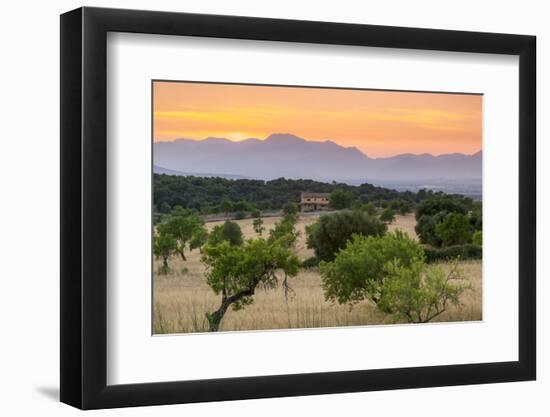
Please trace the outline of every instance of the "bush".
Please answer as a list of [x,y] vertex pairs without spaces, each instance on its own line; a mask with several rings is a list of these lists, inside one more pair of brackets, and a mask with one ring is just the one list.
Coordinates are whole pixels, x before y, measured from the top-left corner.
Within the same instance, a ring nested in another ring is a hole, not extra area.
[[387,209],[384,209],[380,216],[380,220],[386,223],[387,223],[391,224],[395,219],[395,214],[394,210],[390,208],[385,208]]
[[241,211],[239,211],[235,213],[235,220],[241,220],[246,218],[246,216],[245,212]]
[[307,244],[308,248],[314,249],[316,257],[321,260],[329,261],[333,260],[339,250],[344,248],[354,234],[365,236],[381,236],[385,234],[388,227],[377,218],[362,211],[343,211],[336,213],[322,215],[316,223],[306,227],[307,239]]
[[446,247],[465,244],[471,242],[472,236],[471,227],[467,216],[460,213],[449,213],[442,222],[435,225],[435,234],[441,242],[442,246]]
[[477,230],[472,236],[472,243],[476,245],[481,247],[482,245],[482,232],[481,230]]
[[367,299],[377,303],[382,293],[384,281],[388,276],[387,265],[396,262],[402,267],[409,268],[416,260],[424,262],[424,252],[421,245],[401,231],[397,231],[381,237],[373,236],[354,236],[344,249],[340,251],[332,262],[320,262],[320,269],[325,296],[327,300],[336,301],[341,304],[348,303],[352,304]]
[[227,241],[232,246],[241,246],[243,243],[243,235],[241,229],[237,223],[227,220],[221,225],[218,225],[213,228],[208,238],[208,244],[212,246],[222,243],[223,241]]
[[456,260],[458,258],[462,260],[466,260],[470,259],[473,260],[482,259],[482,247],[475,244],[464,244],[462,245],[458,245],[441,248],[436,248],[428,246],[424,246],[424,249],[426,260],[429,263],[440,261]]
[[456,213],[467,214],[466,202],[461,198],[450,196],[439,196],[422,201],[417,207],[415,216],[418,221],[424,215],[433,216],[441,212],[445,212],[449,213],[454,212]]
[[368,202],[368,203],[363,204],[359,209],[363,211],[372,216],[373,216],[377,214],[377,210],[375,206],[372,202]]
[[330,206],[334,209],[338,210],[350,208],[355,198],[354,194],[352,192],[338,189],[334,191],[330,194],[329,202],[330,200]]
[[283,208],[283,212],[284,216],[294,216],[298,214],[299,210],[299,208],[297,204],[292,202],[291,203],[287,203]]

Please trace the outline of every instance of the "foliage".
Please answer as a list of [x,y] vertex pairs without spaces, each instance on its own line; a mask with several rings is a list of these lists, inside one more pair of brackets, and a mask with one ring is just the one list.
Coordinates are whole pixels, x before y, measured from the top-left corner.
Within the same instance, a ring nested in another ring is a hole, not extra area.
[[386,223],[387,223],[391,224],[395,219],[395,212],[394,210],[390,208],[387,208],[383,210],[380,216],[380,220]]
[[467,214],[468,208],[473,203],[471,199],[457,196],[442,195],[422,201],[417,207],[415,215],[417,220],[426,215],[433,216],[441,212]]
[[458,245],[440,248],[436,248],[429,246],[424,246],[426,261],[429,263],[441,261],[446,261],[459,259],[462,260],[472,259],[470,260],[482,259],[482,247],[478,245],[467,243],[469,244]]
[[261,238],[254,240],[250,240],[241,246],[233,246],[227,240],[215,245],[207,244],[204,249],[203,262],[209,267],[206,277],[207,283],[215,293],[222,296],[220,307],[216,311],[206,314],[210,331],[218,331],[222,320],[227,310],[230,306],[235,310],[241,309],[253,302],[253,296],[257,287],[261,284],[266,288],[273,288],[278,282],[277,272],[281,270],[287,276],[295,276],[298,272],[300,262],[290,249],[277,240],[270,241]]
[[369,203],[362,204],[359,209],[365,212],[369,215],[373,216],[377,214],[377,210],[375,205],[371,202],[367,202]]
[[162,259],[163,263],[162,267],[159,271],[159,273],[164,274],[168,273],[169,269],[168,260],[171,255],[175,253],[177,245],[176,239],[170,234],[165,234],[155,233],[154,237],[153,248],[153,253],[157,259]]
[[394,200],[389,203],[388,208],[389,208],[397,212],[402,215],[405,215],[411,211],[412,209],[410,202],[406,201],[407,200],[397,199],[399,200]]
[[437,223],[435,226],[435,234],[440,241],[442,246],[446,247],[448,246],[459,245],[471,242],[472,236],[471,227],[468,218],[465,214],[457,213],[449,213],[442,222]]
[[477,230],[473,233],[472,238],[472,243],[476,245],[481,247],[482,245],[482,232],[481,230]]
[[427,266],[422,259],[415,259],[409,266],[403,266],[397,259],[385,265],[386,276],[377,306],[383,312],[393,315],[396,320],[405,320],[411,323],[427,323],[441,314],[451,305],[460,305],[459,297],[467,287],[456,282],[464,279],[464,275],[455,262],[447,274],[441,266]]
[[228,200],[222,200],[219,206],[219,210],[222,212],[227,216],[229,212],[233,211],[233,204]]
[[227,219],[222,225],[217,225],[214,227],[209,235],[207,243],[210,245],[215,245],[219,244],[224,241],[226,241],[232,246],[241,246],[244,240],[242,230],[238,224]]
[[444,194],[423,190],[416,193],[409,191],[401,192],[365,183],[358,186],[354,186],[340,183],[326,183],[303,179],[295,180],[282,178],[269,181],[246,179],[239,179],[235,180],[216,177],[174,176],[163,174],[154,174],[153,201],[160,210],[167,207],[169,212],[170,208],[178,205],[187,208],[198,209],[202,214],[228,213],[236,211],[232,202],[244,202],[249,205],[240,211],[250,211],[252,206],[262,210],[280,210],[289,202],[299,202],[301,192],[331,193],[336,190],[346,191],[353,194],[353,199],[363,202],[375,202],[379,207],[382,201],[405,200],[413,205],[425,199]]
[[203,227],[199,228],[197,228],[193,234],[189,245],[190,249],[191,250],[199,248],[202,252],[202,246],[207,242],[208,236],[208,231]]
[[184,209],[180,207],[176,207],[172,211],[162,222],[157,225],[157,230],[158,234],[163,236],[168,235],[172,236],[176,242],[175,252],[179,254],[184,261],[186,260],[185,251],[188,244],[201,228],[204,228],[204,222],[197,213],[191,210]]
[[350,208],[355,198],[354,194],[350,191],[345,190],[341,189],[337,189],[332,191],[329,198],[329,203],[332,208],[337,210],[346,209]]
[[260,217],[256,217],[253,221],[253,226],[254,230],[258,235],[262,236],[263,232],[264,230],[265,232],[265,227],[263,227],[264,222],[262,218]]
[[344,249],[340,250],[332,262],[321,261],[320,266],[324,293],[327,300],[336,301],[341,304],[349,303],[353,304],[366,299],[378,303],[382,294],[385,279],[390,276],[387,266],[397,261],[401,267],[409,268],[415,261],[423,261],[424,253],[420,244],[401,231],[397,231],[381,237],[377,236],[354,236]]
[[242,211],[237,211],[235,214],[234,219],[236,220],[240,220],[245,219],[246,215],[246,213]]
[[354,234],[366,236],[381,236],[386,232],[387,226],[378,219],[362,211],[343,211],[335,213],[322,215],[316,223],[306,227],[307,239],[307,244],[308,248],[314,249],[316,257],[321,260],[330,261],[334,258],[339,250],[345,247],[347,243]]
[[286,216],[294,216],[298,214],[299,210],[299,208],[297,204],[292,202],[288,202],[283,208],[283,215]]
[[288,214],[275,224],[274,228],[270,230],[269,235],[269,239],[272,243],[277,240],[283,245],[288,248],[293,247],[295,243],[299,236],[299,231],[295,230],[295,225],[297,221],[297,216],[294,214]]
[[[481,204],[468,198],[457,196],[446,195],[442,196],[436,196],[422,202],[417,206],[416,213],[416,218],[417,222],[415,229],[419,237],[421,242],[436,247],[447,246],[466,243],[471,240],[471,232],[482,225],[481,214]],[[444,226],[439,224],[444,222]]]

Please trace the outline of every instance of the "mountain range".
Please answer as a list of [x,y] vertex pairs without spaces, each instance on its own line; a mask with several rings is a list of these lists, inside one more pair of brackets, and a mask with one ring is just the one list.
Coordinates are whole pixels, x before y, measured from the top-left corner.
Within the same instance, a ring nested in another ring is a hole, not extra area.
[[188,139],[179,139],[169,142],[155,142],[154,147],[154,172],[176,175],[219,176],[230,178],[251,178],[268,180],[283,177],[291,179],[310,179],[327,182],[337,181],[354,183],[358,182],[448,180],[469,180],[482,179],[482,151],[469,155],[454,153],[436,156],[429,154],[404,154],[383,158],[371,158],[355,147],[344,147],[332,141],[309,141],[289,133],[274,133],[263,140],[252,138],[237,142],[222,138],[210,137],[202,140]]

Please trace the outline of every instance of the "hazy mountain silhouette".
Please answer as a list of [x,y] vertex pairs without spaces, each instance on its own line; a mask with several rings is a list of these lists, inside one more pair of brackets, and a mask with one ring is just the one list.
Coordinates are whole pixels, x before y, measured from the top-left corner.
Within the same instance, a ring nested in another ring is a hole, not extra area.
[[200,175],[205,172],[214,173],[227,173],[219,176],[240,176],[267,180],[281,177],[311,179],[323,181],[386,181],[438,179],[472,179],[481,178],[482,170],[482,153],[467,155],[457,153],[435,156],[428,154],[404,154],[386,158],[370,158],[355,147],[343,147],[331,141],[318,142],[309,141],[291,134],[275,133],[263,140],[252,138],[237,143],[227,139],[210,137],[203,140],[180,139],[170,142],[158,142],[154,144],[154,164],[160,169],[177,171],[182,175]]
[[245,179],[246,177],[240,175],[236,175],[220,173],[214,173],[192,172],[185,172],[169,169],[155,165],[153,165],[153,172],[157,174],[162,174],[178,176],[189,176],[212,177],[220,177],[230,179]]

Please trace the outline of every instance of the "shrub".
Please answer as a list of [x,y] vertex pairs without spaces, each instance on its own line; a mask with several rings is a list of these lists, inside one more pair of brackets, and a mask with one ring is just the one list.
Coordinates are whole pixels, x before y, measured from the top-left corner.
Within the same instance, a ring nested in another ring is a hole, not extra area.
[[402,232],[397,231],[381,237],[371,236],[367,237],[355,236],[345,249],[341,250],[332,262],[321,262],[320,267],[323,288],[327,299],[343,304],[347,303],[352,304],[365,300],[371,300],[380,311],[392,315],[395,319],[415,323],[429,322],[444,312],[448,306],[459,304],[459,296],[468,287],[455,285],[453,281],[464,279],[463,273],[455,263],[448,274],[439,266],[428,266],[424,259],[424,252],[420,244]]
[[337,210],[345,209],[350,208],[355,198],[354,194],[352,192],[339,189],[337,189],[330,194],[329,202],[331,207]]
[[377,214],[377,210],[375,206],[372,202],[368,202],[370,203],[366,203],[361,206],[360,209],[361,210],[372,216],[376,215]]
[[458,245],[441,248],[436,248],[428,246],[424,246],[424,249],[426,260],[429,263],[440,261],[446,261],[459,259],[464,260],[473,260],[482,259],[482,247],[475,244],[464,244],[462,245]]
[[382,236],[386,231],[388,227],[377,218],[362,211],[343,211],[336,213],[322,215],[316,223],[306,227],[307,239],[307,244],[308,248],[314,249],[315,255],[321,260],[329,261],[333,260],[339,250],[344,248],[354,234],[365,236]]
[[221,225],[218,225],[213,228],[209,236],[208,241],[208,245],[216,245],[224,241],[228,241],[231,246],[239,246],[243,244],[243,235],[241,229],[237,223],[227,220]]
[[283,212],[284,216],[293,216],[298,214],[299,210],[299,208],[297,204],[292,202],[288,203],[283,207]]
[[398,262],[400,266],[408,268],[416,261],[424,259],[424,252],[420,244],[399,230],[381,237],[375,236],[361,236],[355,235],[345,248],[340,251],[332,262],[321,261],[320,269],[325,298],[343,304],[348,303],[352,304],[367,299],[377,303],[380,298],[385,280],[389,275],[386,266],[390,263]]
[[481,230],[477,230],[472,236],[472,243],[476,245],[481,247],[482,245],[482,232]]
[[442,246],[450,246],[459,245],[471,242],[472,236],[471,227],[467,216],[460,213],[449,213],[442,222],[439,222],[435,227],[435,234],[440,241]]
[[395,214],[394,210],[390,208],[385,208],[387,209],[384,209],[380,216],[380,220],[386,223],[387,223],[391,224],[395,219]]
[[262,218],[260,217],[255,217],[253,221],[253,227],[255,232],[261,236],[263,232],[265,229],[265,227],[263,227],[264,222]]
[[386,266],[387,277],[384,282],[380,297],[377,306],[380,310],[391,315],[398,320],[404,320],[411,323],[427,323],[446,311],[449,305],[460,305],[459,297],[468,287],[456,282],[464,279],[464,275],[455,262],[448,273],[438,266],[427,266],[421,259],[415,259],[408,267],[402,266],[399,262],[395,261]]
[[451,196],[438,196],[423,201],[417,206],[415,215],[417,220],[426,215],[433,216],[441,212],[445,212],[449,213],[454,212],[456,213],[467,214],[467,208],[463,200],[459,198]]

